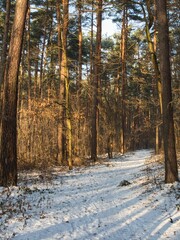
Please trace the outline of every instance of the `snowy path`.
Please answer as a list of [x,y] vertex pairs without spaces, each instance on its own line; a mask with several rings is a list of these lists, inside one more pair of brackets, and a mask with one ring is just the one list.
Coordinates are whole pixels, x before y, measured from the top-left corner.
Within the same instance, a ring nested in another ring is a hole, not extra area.
[[[180,239],[180,213],[176,205],[180,203],[180,187],[179,183],[166,186],[162,183],[161,170],[158,170],[156,165],[150,165],[148,160],[151,156],[151,151],[147,150],[141,150],[126,155],[117,159],[108,160],[105,164],[81,169],[66,173],[59,173],[52,179],[51,183],[37,182],[33,182],[25,187],[17,187],[6,191],[0,188],[1,213],[0,228],[0,239],[29,240],[55,239],[64,240],[134,240],[140,239],[145,240],[169,239],[176,240]],[[127,180],[132,184],[125,186],[120,186],[121,180]],[[159,174],[157,177],[155,172]]]

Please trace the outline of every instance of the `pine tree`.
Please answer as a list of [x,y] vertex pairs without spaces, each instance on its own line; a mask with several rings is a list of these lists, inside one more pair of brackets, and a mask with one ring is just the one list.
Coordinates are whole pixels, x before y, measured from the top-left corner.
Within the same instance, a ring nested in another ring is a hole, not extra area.
[[2,113],[2,122],[1,145],[1,158],[2,180],[2,185],[5,186],[17,185],[17,107],[18,85],[18,73],[20,62],[23,37],[24,28],[26,16],[28,5],[28,0],[17,0],[16,3],[15,15],[12,29],[11,36],[8,58],[7,68],[5,73],[4,86]]
[[157,0],[157,5],[158,27],[159,46],[160,54],[160,69],[161,79],[163,87],[162,89],[163,117],[163,137],[164,143],[165,165],[165,183],[172,183],[178,180],[178,173],[177,160],[175,144],[174,126],[173,113],[172,91],[171,82],[171,73],[170,60],[169,43],[168,20],[167,15],[167,11],[166,7],[168,2],[164,0]]

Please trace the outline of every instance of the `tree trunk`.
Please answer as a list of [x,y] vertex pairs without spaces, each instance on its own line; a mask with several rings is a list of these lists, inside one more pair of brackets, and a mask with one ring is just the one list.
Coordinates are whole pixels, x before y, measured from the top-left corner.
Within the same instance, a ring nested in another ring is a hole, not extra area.
[[63,9],[63,25],[62,44],[62,52],[61,71],[61,80],[65,87],[65,127],[66,135],[65,133],[66,143],[66,158],[70,171],[72,168],[72,134],[70,114],[69,97],[69,77],[68,70],[67,51],[67,36],[69,20],[69,0],[64,0],[62,1]]
[[[157,43],[156,42],[156,30],[157,32],[156,26],[157,10],[156,1],[158,0],[154,0],[153,3],[149,0],[146,0],[146,4],[148,12],[148,18],[146,18],[146,14],[143,5],[142,7],[144,15],[146,26],[145,24],[146,36],[150,55],[154,70],[156,81],[158,94],[159,102],[159,108],[157,112],[158,113],[160,111],[160,118],[163,118],[162,117],[162,84],[161,80],[159,67],[157,59],[156,48]],[[161,140],[159,136],[155,136],[158,141],[158,143],[156,142],[156,148],[155,150],[157,154],[159,151],[159,147],[161,144],[162,138]],[[154,35],[154,39],[151,38],[151,35],[150,30],[153,24],[154,22],[154,30],[155,28]],[[153,4],[154,2],[154,17],[151,8],[151,4]],[[158,130],[161,130],[161,125],[160,126],[159,124],[155,127],[160,129]],[[157,113],[157,115],[156,117],[159,118],[158,115]],[[156,133],[157,135],[157,130]]]
[[1,155],[2,177],[2,185],[5,186],[17,185],[17,107],[18,85],[18,74],[21,56],[21,52],[22,46],[23,36],[25,21],[28,5],[28,0],[17,0],[16,5],[14,21],[12,29],[8,59],[8,63],[7,70],[5,74],[4,85],[3,107],[2,110],[2,123],[1,146]]
[[[89,51],[90,59],[90,78],[89,83],[91,87],[92,97],[88,98],[86,115],[86,119],[88,119],[89,113],[91,117],[92,116],[93,114],[93,108],[90,107],[93,106],[93,94],[94,84],[93,86],[94,80],[94,47],[93,48],[94,44],[94,0],[91,0],[91,23],[90,40],[90,47]],[[88,123],[89,129],[88,127],[89,133],[89,143],[90,141],[89,147],[89,151],[91,155],[92,149],[92,126],[93,122],[92,118],[90,118],[90,121]],[[91,157],[92,159],[92,156]]]
[[45,58],[44,60],[46,46],[47,30],[46,25],[45,28],[43,32],[44,33],[42,43],[41,55],[40,62],[40,75],[38,81],[38,93],[37,97],[39,98],[43,98],[43,91],[42,87],[44,68],[44,64],[45,66],[44,62]]
[[62,40],[61,36],[62,32],[62,18],[60,8],[61,4],[61,0],[57,0],[56,5],[57,24],[58,36],[58,58],[59,76],[59,100],[60,104],[59,109],[59,116],[58,131],[58,154],[57,159],[58,163],[63,164],[63,160],[65,157],[65,148],[64,127],[64,108],[63,104],[64,98],[64,83],[62,78],[61,80],[61,71],[62,53]]
[[30,33],[31,30],[30,25],[30,3],[28,7],[27,22],[28,26],[27,39],[27,58],[28,64],[27,62],[28,67],[27,65],[28,71],[28,82],[27,86],[28,88],[27,92],[28,96],[28,109],[31,110],[31,86],[32,82],[31,75],[31,48]]
[[171,82],[171,74],[170,61],[169,40],[169,36],[168,23],[166,6],[167,2],[164,0],[157,0],[157,5],[158,27],[159,46],[160,54],[160,69],[162,85],[162,89],[163,123],[163,133],[165,161],[165,183],[172,183],[178,180],[178,172],[176,152],[175,145],[174,124],[173,117],[173,110]]
[[82,78],[82,39],[83,41],[82,36],[82,25],[81,27],[82,23],[82,5],[81,1],[83,0],[78,0],[78,78],[77,89],[79,90]]
[[76,142],[76,155],[79,155],[80,153],[80,135],[81,129],[80,131],[81,125],[81,120],[80,116],[81,112],[81,90],[82,72],[82,42],[83,38],[82,33],[82,3],[81,1],[83,0],[79,0],[77,1],[78,19],[78,76],[76,90],[77,88],[77,106],[78,112],[77,125]]
[[151,37],[150,28],[152,27],[153,21],[152,17],[150,16],[152,15],[150,11],[150,5],[149,7],[150,1],[148,0],[146,0],[147,7],[148,9],[148,19],[146,18],[146,14],[144,8],[145,7],[142,7],[144,14],[145,21],[146,25],[145,27],[146,33],[146,37],[148,42],[148,46],[151,58],[152,63],[154,68],[155,75],[157,82],[158,94],[159,98],[160,112],[162,115],[162,85],[160,76],[160,72],[158,64],[157,58],[153,41]]
[[5,68],[7,52],[8,40],[9,24],[10,18],[10,14],[11,2],[12,1],[8,0],[6,2],[6,11],[5,24],[3,37],[2,50],[0,70],[0,86],[2,85],[4,78]]
[[121,70],[122,76],[122,87],[121,94],[122,98],[121,105],[121,152],[123,155],[126,149],[126,141],[125,137],[126,131],[126,106],[125,102],[126,94],[126,59],[127,33],[127,7],[128,6],[124,5],[123,12],[123,21],[122,25],[121,44],[121,62],[122,66]]
[[99,99],[100,95],[99,93],[100,89],[100,85],[101,59],[101,42],[102,22],[102,0],[97,0],[97,24],[96,43],[95,61],[94,64],[94,72],[93,91],[93,106],[91,132],[91,159],[95,161],[97,160],[97,154],[98,136],[98,113]]
[[[0,135],[1,133],[1,127],[2,115],[2,111],[3,87],[4,75],[6,67],[6,63],[8,40],[9,24],[10,18],[10,14],[11,2],[12,1],[8,0],[6,2],[6,12],[5,21],[4,30],[2,46],[2,51],[0,65]],[[1,152],[1,148],[0,150]]]

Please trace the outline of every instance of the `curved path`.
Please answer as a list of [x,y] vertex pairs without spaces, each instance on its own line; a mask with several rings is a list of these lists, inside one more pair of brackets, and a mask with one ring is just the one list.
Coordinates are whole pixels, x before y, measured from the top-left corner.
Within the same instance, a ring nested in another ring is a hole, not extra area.
[[[55,172],[51,182],[33,182],[25,187],[12,188],[9,196],[1,189],[1,196],[5,209],[0,227],[0,239],[33,240],[49,239],[70,240],[135,240],[141,239],[146,240],[168,239],[175,240],[180,239],[180,211],[177,210],[176,205],[178,203],[177,195],[177,191],[180,191],[180,187],[178,183],[171,185],[165,186],[162,181],[163,177],[161,167],[151,162],[152,151],[148,150],[143,150],[130,153],[115,159],[108,160],[101,165],[97,165],[81,169],[66,173],[59,173]],[[124,180],[128,181],[130,184],[126,186],[121,186]],[[8,215],[8,205],[12,207],[9,209],[12,213]],[[7,198],[9,205],[5,202],[5,198]]]

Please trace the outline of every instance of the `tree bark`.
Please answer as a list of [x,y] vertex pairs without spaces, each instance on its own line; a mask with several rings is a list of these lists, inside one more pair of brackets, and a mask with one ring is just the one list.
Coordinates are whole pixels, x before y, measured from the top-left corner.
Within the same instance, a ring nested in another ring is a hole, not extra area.
[[125,5],[124,4],[123,13],[122,31],[121,38],[121,62],[122,68],[121,66],[122,80],[121,97],[122,95],[121,104],[121,152],[123,155],[126,150],[126,141],[125,137],[126,131],[126,106],[125,102],[126,94],[126,57],[127,39],[127,6]]
[[76,155],[79,155],[80,153],[80,140],[81,124],[81,120],[80,116],[81,112],[81,93],[82,75],[82,44],[83,40],[82,29],[82,0],[77,0],[78,21],[78,76],[76,85],[77,95],[77,107],[78,111],[77,126],[76,141]]
[[[149,17],[149,21],[147,20],[145,12],[143,5],[142,7],[144,14],[146,26],[145,27],[146,33],[146,37],[148,42],[148,46],[151,57],[151,60],[154,68],[155,76],[157,81],[157,85],[159,98],[160,111],[162,115],[162,85],[160,76],[160,72],[159,68],[156,54],[153,41],[151,37],[150,29],[152,26],[152,21],[153,21],[151,17],[151,13],[149,12],[150,10],[148,12]],[[147,7],[149,4],[149,0],[146,0]],[[149,6],[148,9],[150,8]]]
[[97,154],[98,136],[98,109],[99,101],[100,93],[99,95],[100,85],[100,75],[101,69],[100,71],[101,65],[101,42],[102,22],[102,0],[97,0],[97,24],[96,43],[95,61],[94,64],[94,73],[93,92],[93,103],[91,131],[91,159],[95,161],[97,160]]
[[11,2],[12,1],[8,0],[6,2],[6,11],[5,24],[3,37],[2,50],[2,55],[0,69],[0,87],[2,84],[4,79],[5,67],[7,54],[8,38],[9,27],[10,15]]
[[1,145],[1,155],[2,177],[2,185],[5,186],[17,185],[17,107],[18,85],[18,74],[21,56],[24,28],[27,10],[28,8],[28,0],[17,0],[16,3],[15,15],[12,29],[8,59],[7,66],[7,70],[5,74],[4,85],[4,91],[2,113],[2,122]]
[[178,180],[178,172],[176,152],[175,145],[174,124],[173,117],[173,104],[172,100],[171,77],[170,57],[169,44],[169,32],[168,28],[167,9],[166,10],[167,0],[157,0],[157,6],[158,28],[159,45],[160,55],[160,70],[162,85],[162,90],[163,124],[163,133],[164,143],[165,165],[165,183],[172,183]]
[[28,64],[27,62],[28,67],[27,65],[28,73],[28,82],[27,86],[28,88],[27,92],[28,96],[28,109],[31,110],[31,87],[32,83],[31,70],[31,46],[30,33],[31,29],[30,24],[30,3],[28,7],[27,18],[27,23],[28,27],[27,36],[27,58]]
[[62,51],[61,70],[61,77],[62,85],[64,82],[65,90],[65,130],[66,134],[65,135],[66,141],[65,146],[66,144],[66,158],[70,170],[73,168],[72,163],[72,132],[71,125],[70,112],[70,108],[69,103],[70,105],[69,98],[69,76],[68,69],[67,50],[67,36],[69,21],[69,0],[62,0],[63,12],[63,25],[62,44]]
[[[145,9],[144,8],[142,4],[141,6],[143,11],[145,22],[145,28],[146,36],[148,44],[149,51],[150,55],[154,70],[156,81],[157,88],[159,101],[159,108],[157,111],[157,119],[160,110],[160,118],[162,118],[162,84],[161,80],[159,67],[157,58],[156,49],[156,44],[157,46],[156,39],[156,34],[157,30],[156,27],[157,9],[157,0],[154,0],[153,3],[149,0],[146,0],[146,4],[148,12],[148,17],[146,17]],[[156,155],[159,151],[159,147],[161,144],[162,138],[161,140],[159,136],[156,136],[156,140],[158,140],[155,144],[156,148],[155,146]],[[155,30],[154,35],[154,39],[151,38],[151,35],[150,30],[153,25],[154,22],[154,28]],[[154,17],[153,19],[153,14],[151,8],[151,4],[154,4]],[[155,127],[160,129],[157,131],[161,130],[161,125],[160,126],[159,124]]]
[[[2,51],[0,65],[0,127],[1,129],[2,113],[2,109],[3,87],[4,75],[6,67],[6,62],[8,46],[8,40],[9,26],[10,16],[11,2],[12,1],[8,0],[6,2],[6,12],[5,21],[4,30],[2,46]],[[1,148],[0,150],[1,152]]]
[[83,41],[82,30],[82,5],[81,1],[83,0],[78,0],[78,75],[77,90],[79,90],[82,78],[82,39]]
[[57,159],[58,163],[63,164],[63,160],[65,156],[65,147],[64,126],[64,108],[63,104],[64,98],[64,83],[62,78],[61,80],[61,72],[62,54],[62,18],[60,9],[61,3],[62,5],[61,0],[57,0],[56,5],[57,24],[58,36],[58,58],[59,76],[59,100],[60,104],[59,109],[59,120],[60,118],[58,125],[58,154]]

